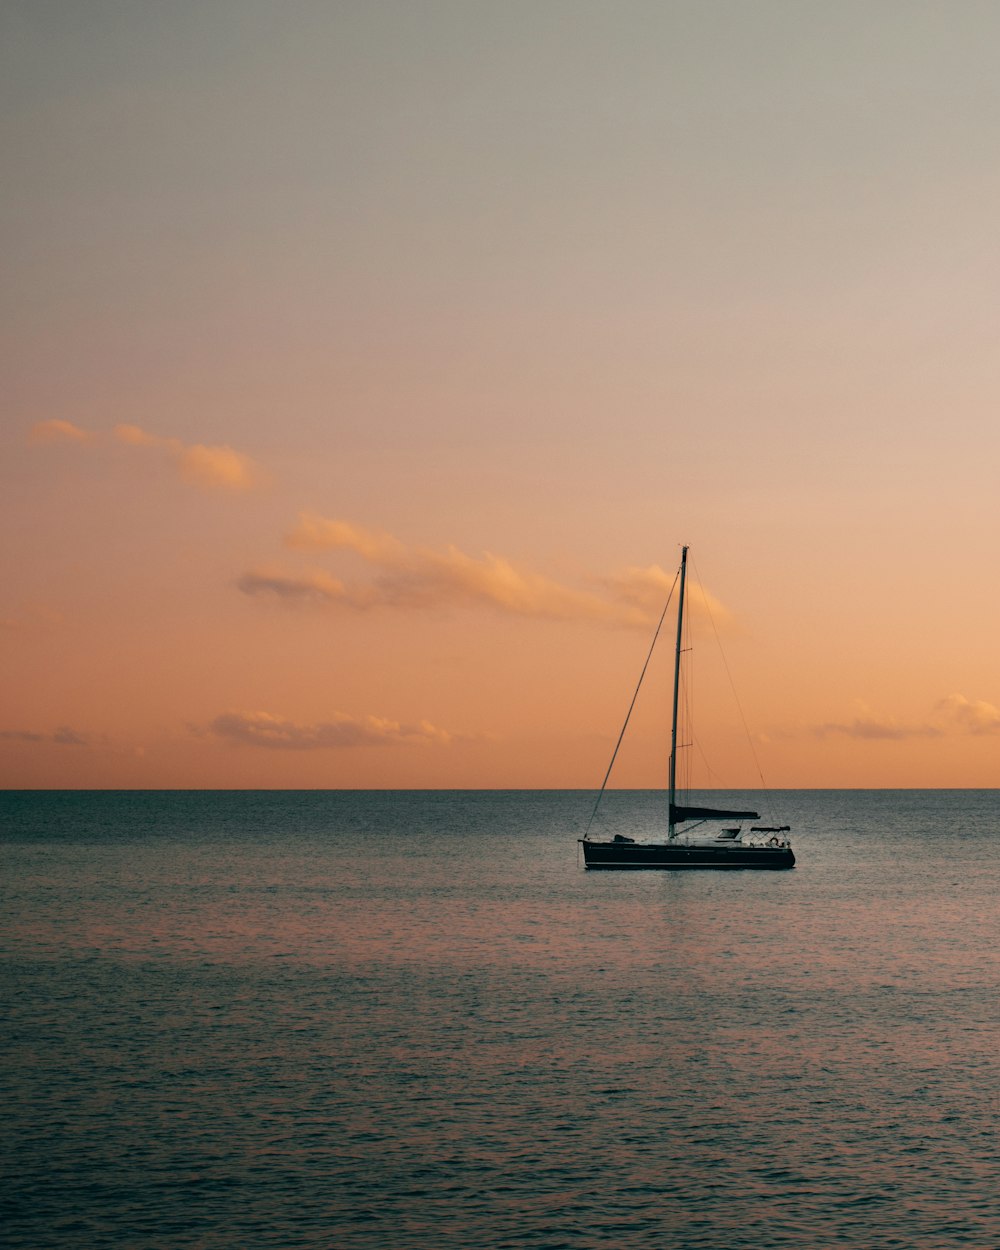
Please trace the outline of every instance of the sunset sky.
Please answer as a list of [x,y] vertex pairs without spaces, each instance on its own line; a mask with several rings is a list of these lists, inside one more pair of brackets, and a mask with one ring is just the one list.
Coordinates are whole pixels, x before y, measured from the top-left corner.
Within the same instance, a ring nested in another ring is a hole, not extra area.
[[[714,640],[717,630],[767,782],[775,788],[1000,785],[1000,506],[1000,5],[974,0],[819,3],[808,0],[357,0],[6,0],[2,24],[4,305],[0,781],[6,787],[580,787],[599,785],[685,542],[695,563],[696,736],[706,786],[758,784]],[[668,639],[613,783],[659,786],[666,775]]]

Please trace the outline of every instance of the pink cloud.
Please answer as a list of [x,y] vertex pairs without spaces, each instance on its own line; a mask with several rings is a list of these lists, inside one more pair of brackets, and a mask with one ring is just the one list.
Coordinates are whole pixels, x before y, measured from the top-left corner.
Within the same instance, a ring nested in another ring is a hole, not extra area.
[[973,735],[982,735],[1000,733],[1000,709],[990,703],[980,700],[969,700],[963,694],[956,693],[948,696],[937,705],[937,711],[960,728]]
[[370,716],[359,718],[337,713],[332,720],[315,724],[300,724],[264,711],[228,712],[215,718],[208,727],[211,733],[230,742],[269,749],[294,751],[396,745],[448,745],[454,736],[424,720],[408,724]]
[[[269,595],[282,600],[339,605],[362,611],[381,607],[423,609],[450,605],[483,606],[514,615],[562,620],[586,620],[606,624],[647,628],[658,617],[674,579],[660,569],[628,570],[619,577],[598,583],[599,590],[573,588],[489,552],[473,557],[453,545],[439,551],[408,546],[390,534],[311,514],[303,514],[285,541],[290,549],[350,551],[375,570],[370,580],[349,584],[324,572],[288,573],[271,570],[251,570],[240,577],[236,585],[249,596]],[[726,617],[725,609],[715,604],[720,617]]]
[[240,576],[236,584],[241,591],[250,596],[269,596],[288,602],[297,602],[317,604],[328,603],[345,603],[358,608],[369,606],[361,592],[351,592],[343,582],[322,571],[311,571],[296,575],[285,574],[279,571],[263,570],[251,570]]
[[118,424],[113,431],[118,440],[131,446],[146,447],[162,451],[172,459],[178,472],[186,480],[202,486],[240,491],[252,489],[263,482],[263,474],[257,465],[247,456],[226,445],[210,446],[199,444],[186,445],[177,439],[157,436],[131,424]]
[[36,423],[32,428],[30,434],[31,441],[39,443],[48,443],[61,442],[80,443],[92,441],[96,435],[79,427],[68,421],[59,419],[48,419]]
[[896,741],[924,737],[939,737],[943,733],[940,728],[927,724],[901,724],[891,719],[881,719],[871,716],[858,716],[851,721],[842,723],[830,722],[815,727],[813,731],[816,736],[824,737],[830,734],[838,734],[852,738],[867,740],[892,740]]
[[923,722],[900,722],[890,717],[877,716],[861,705],[858,713],[851,721],[829,722],[812,727],[811,734],[820,737],[835,733],[862,740],[880,740],[899,741],[917,738],[931,738],[962,733],[978,736],[1000,734],[1000,708],[984,700],[971,700],[956,692],[936,703],[931,718]]
[[90,738],[68,726],[60,726],[50,733],[32,731],[28,730],[6,730],[0,731],[0,739],[37,743],[47,743],[59,745],[80,746],[91,746]]
[[[131,447],[150,449],[168,457],[183,480],[208,488],[244,491],[263,485],[265,474],[251,458],[227,445],[185,444],[179,439],[155,435],[134,424],[123,423],[114,427],[113,438]],[[87,431],[66,420],[52,419],[36,423],[31,429],[31,441],[42,443],[66,442],[79,444],[108,438],[107,436]]]

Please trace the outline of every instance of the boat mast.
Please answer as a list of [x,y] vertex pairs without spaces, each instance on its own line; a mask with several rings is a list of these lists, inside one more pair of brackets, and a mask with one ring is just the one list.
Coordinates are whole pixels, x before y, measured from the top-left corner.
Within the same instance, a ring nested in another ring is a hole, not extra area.
[[686,567],[688,548],[685,544],[682,548],[675,656],[673,693],[671,747],[669,764],[668,807],[668,837],[672,839],[675,835],[675,828],[673,818],[676,794],[676,776],[678,713],[684,603],[685,597]]

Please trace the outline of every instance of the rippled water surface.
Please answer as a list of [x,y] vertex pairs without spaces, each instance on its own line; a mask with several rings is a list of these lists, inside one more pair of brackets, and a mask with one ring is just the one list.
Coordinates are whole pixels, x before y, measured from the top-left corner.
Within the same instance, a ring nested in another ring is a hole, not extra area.
[[[584,873],[575,847],[592,799],[584,793],[70,793],[0,795],[3,867],[3,1244],[27,1250],[55,1247],[334,1247],[340,1250],[559,1247],[1000,1247],[1000,1030],[998,934],[1000,791],[980,792],[798,792],[775,796],[780,818],[793,821],[799,866],[789,873]],[[662,800],[646,793],[609,795],[608,826],[644,830],[660,815]]]

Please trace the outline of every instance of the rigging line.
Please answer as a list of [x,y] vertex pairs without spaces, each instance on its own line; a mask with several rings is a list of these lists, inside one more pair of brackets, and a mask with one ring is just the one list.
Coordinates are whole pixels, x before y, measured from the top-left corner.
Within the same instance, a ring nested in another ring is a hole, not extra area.
[[684,637],[682,651],[688,658],[682,664],[680,677],[682,684],[683,716],[682,723],[686,750],[682,758],[683,793],[690,797],[694,775],[694,751],[695,735],[694,710],[696,706],[695,689],[697,675],[694,650],[693,615],[689,609],[684,624]]
[[692,737],[692,741],[695,748],[702,761],[708,780],[713,783],[712,788],[718,789],[725,788],[715,783],[719,783],[722,779],[719,775],[712,767],[699,739]]
[[605,790],[643,681],[676,586],[680,571],[676,574],[658,623],[634,693],[606,773],[599,792],[584,835],[585,840],[588,837]]
[[768,802],[769,807],[773,810],[773,805],[769,789],[763,775],[759,760],[732,676],[711,609],[697,566],[695,564],[695,573],[702,592],[703,603],[709,618],[723,664],[740,717],[757,773]]

